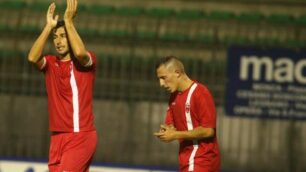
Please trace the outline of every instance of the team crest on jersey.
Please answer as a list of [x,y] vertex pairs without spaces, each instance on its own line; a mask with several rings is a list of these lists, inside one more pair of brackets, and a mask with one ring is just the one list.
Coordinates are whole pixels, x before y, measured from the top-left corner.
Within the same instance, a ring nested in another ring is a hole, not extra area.
[[185,111],[186,113],[190,113],[190,104],[188,102],[185,106]]

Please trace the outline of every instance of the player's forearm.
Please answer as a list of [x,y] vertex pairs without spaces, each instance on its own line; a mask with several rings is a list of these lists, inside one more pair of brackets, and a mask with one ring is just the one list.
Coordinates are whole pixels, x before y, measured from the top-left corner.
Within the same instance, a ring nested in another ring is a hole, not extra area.
[[88,61],[88,56],[87,51],[83,42],[76,30],[76,29],[72,21],[68,20],[65,20],[65,25],[66,27],[69,40],[72,50],[75,56],[80,62],[82,64],[86,64]]
[[51,31],[52,31],[52,27],[46,25],[43,30],[39,37],[37,39],[34,43],[28,55],[28,61],[30,61],[32,63],[36,63],[41,59],[44,46],[47,41]]
[[198,127],[194,129],[189,131],[176,131],[175,134],[175,138],[178,139],[195,140],[203,139],[212,137],[216,134],[215,133],[214,129],[210,128],[208,128]]

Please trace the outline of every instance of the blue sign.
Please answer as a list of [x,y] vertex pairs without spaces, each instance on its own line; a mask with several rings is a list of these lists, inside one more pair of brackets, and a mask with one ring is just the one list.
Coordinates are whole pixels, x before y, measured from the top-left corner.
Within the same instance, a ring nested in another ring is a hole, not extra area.
[[234,116],[278,118],[289,119],[306,119],[306,51],[280,48],[274,48],[264,49],[252,47],[232,47],[228,49],[227,70],[226,95],[225,100],[225,111],[227,115]]

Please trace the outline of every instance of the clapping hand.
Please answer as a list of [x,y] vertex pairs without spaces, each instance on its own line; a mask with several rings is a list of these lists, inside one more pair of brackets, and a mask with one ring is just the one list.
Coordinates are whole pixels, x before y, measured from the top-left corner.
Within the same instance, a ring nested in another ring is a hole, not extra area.
[[77,13],[77,7],[78,3],[77,0],[67,0],[67,7],[64,15],[64,19],[65,21],[69,21],[73,20],[74,16],[75,17]]
[[54,16],[56,6],[54,2],[50,4],[48,9],[46,17],[47,25],[51,27],[52,28],[54,28],[57,24],[59,16],[58,15]]

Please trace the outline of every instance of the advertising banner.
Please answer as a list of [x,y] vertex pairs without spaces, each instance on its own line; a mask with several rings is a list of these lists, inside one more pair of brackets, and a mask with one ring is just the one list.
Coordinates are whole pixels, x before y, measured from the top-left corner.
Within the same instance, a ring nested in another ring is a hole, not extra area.
[[264,49],[253,47],[231,47],[228,49],[226,90],[225,99],[225,111],[227,115],[233,116],[256,117],[263,118],[286,119],[298,119],[296,120],[306,119],[306,51],[280,48],[274,48]]

